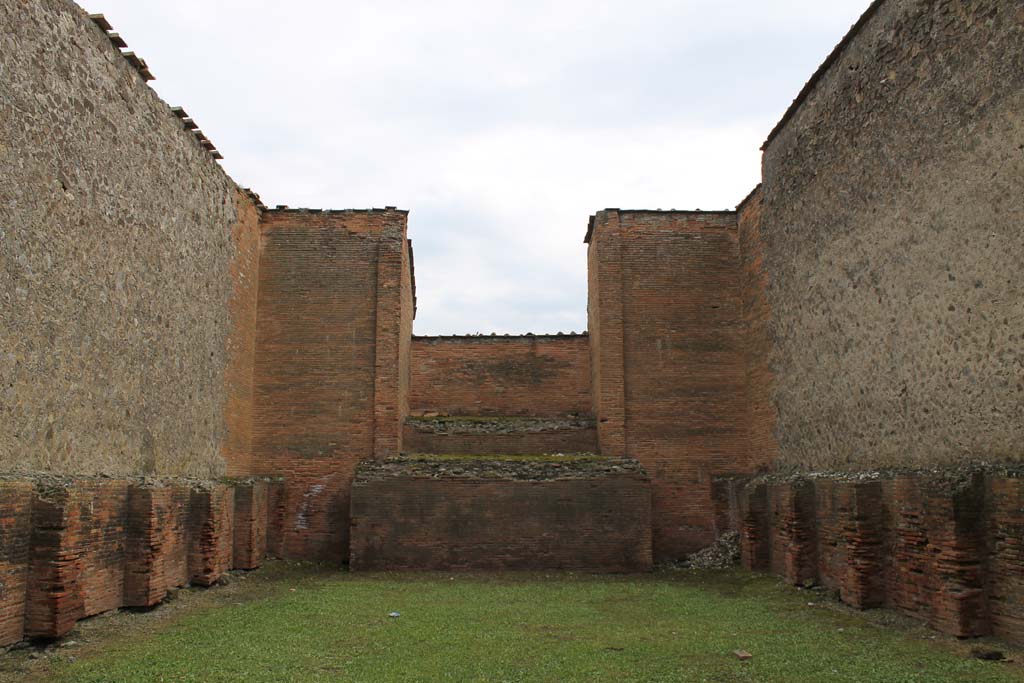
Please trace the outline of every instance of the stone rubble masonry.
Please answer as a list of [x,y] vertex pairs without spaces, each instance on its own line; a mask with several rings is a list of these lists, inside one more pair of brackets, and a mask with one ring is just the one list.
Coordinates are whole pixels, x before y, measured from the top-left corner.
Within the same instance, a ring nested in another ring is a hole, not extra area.
[[[968,462],[1021,462],[1024,458],[1024,376],[1021,351],[1024,326],[1024,287],[1020,265],[1024,260],[1024,190],[1024,13],[1018,0],[887,0],[876,4],[827,63],[764,148],[761,199],[746,202],[740,228],[752,362],[747,368],[755,417],[751,443],[786,470],[855,472],[877,468],[953,467]],[[777,449],[768,439],[772,405],[777,411]]]
[[470,459],[433,461],[427,460],[397,460],[363,464],[353,485],[351,567],[356,570],[429,569],[583,569],[595,571],[645,571],[651,569],[650,480],[635,461],[601,458],[562,461],[524,460],[509,462]]
[[610,209],[593,216],[588,234],[590,269],[589,312],[594,395],[600,453],[638,458],[652,478],[654,551],[656,560],[676,559],[710,545],[716,539],[711,484],[715,476],[753,472],[755,465],[748,451],[747,366],[741,296],[736,212],[628,211]]
[[411,334],[412,301],[411,260],[406,233],[407,212],[389,208],[360,211],[271,210],[264,213],[262,223],[256,358],[255,363],[252,474],[285,478],[284,490],[275,500],[275,508],[283,507],[284,517],[275,547],[284,558],[342,562],[348,555],[349,493],[356,464],[367,458],[396,456],[400,449],[408,388],[405,337]]
[[151,607],[162,601],[170,590],[188,584],[210,586],[232,568],[233,542],[244,537],[242,561],[249,568],[259,565],[268,520],[268,482],[250,480],[237,484],[246,514],[241,524],[234,525],[235,484],[189,480],[62,478],[49,475],[32,480],[0,479],[0,603],[0,648],[28,638],[53,639],[66,635],[80,619],[123,607]]
[[410,414],[417,415],[436,413],[443,416],[529,416],[555,418],[573,415],[592,416],[589,336],[567,335],[413,337],[411,351]]
[[81,8],[69,0],[0,0],[0,67],[4,116],[0,116],[0,363],[0,469],[5,472],[28,470],[80,475],[210,477],[245,469],[249,450],[259,211],[252,198],[240,189]]
[[741,559],[746,569],[775,572],[793,585],[821,584],[855,608],[890,607],[919,618],[941,632],[959,637],[993,635],[1022,644],[1024,638],[1024,477],[1008,471],[943,473],[934,471],[865,478],[826,476],[755,479],[750,481],[716,480],[716,497],[726,499],[725,489],[736,489],[734,518],[741,534]]

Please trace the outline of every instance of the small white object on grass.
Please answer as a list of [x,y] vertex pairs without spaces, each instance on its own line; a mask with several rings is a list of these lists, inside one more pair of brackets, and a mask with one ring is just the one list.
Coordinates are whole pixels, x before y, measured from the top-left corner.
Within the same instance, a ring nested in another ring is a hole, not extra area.
[[391,618],[397,618],[401,616],[399,612],[390,612],[388,616]]

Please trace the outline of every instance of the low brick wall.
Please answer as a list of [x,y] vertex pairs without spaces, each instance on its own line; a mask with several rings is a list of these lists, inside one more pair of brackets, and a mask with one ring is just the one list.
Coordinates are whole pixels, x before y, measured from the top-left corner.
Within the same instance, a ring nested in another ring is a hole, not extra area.
[[126,550],[124,584],[124,607],[151,607],[166,598],[168,590],[188,583],[187,557],[188,517],[191,491],[184,485],[173,486],[162,484],[136,484],[128,487],[128,509],[126,527]]
[[357,570],[414,569],[578,569],[621,572],[645,571],[651,569],[650,481],[637,462],[603,458],[590,458],[576,462],[524,461],[510,462],[455,460],[403,460],[365,463],[359,468],[352,492],[351,567]]
[[[44,477],[36,480],[0,480],[0,648],[28,638],[60,638],[72,630],[79,619],[122,607],[150,607],[164,599],[169,589],[189,584],[211,585],[234,565],[258,566],[266,543],[269,486],[262,481],[238,483]],[[236,487],[243,492],[239,496],[240,521],[236,525]],[[236,545],[242,549],[238,563],[232,562]]]
[[267,553],[267,531],[269,519],[269,484],[265,481],[251,481],[237,484],[234,489],[234,518],[233,559],[232,568],[250,570],[258,568]]
[[31,542],[25,625],[25,635],[31,637],[59,637],[70,631],[79,619],[120,607],[123,603],[128,482],[124,480],[81,480],[69,485],[43,483],[35,487],[31,507]]
[[819,584],[835,592],[843,602],[858,608],[891,607],[926,621],[940,632],[959,637],[994,635],[1018,643],[1024,642],[1024,478],[1014,474],[973,472],[836,478],[795,478],[787,480],[716,481],[716,501],[734,501],[720,518],[733,521],[741,534],[742,563],[750,570],[771,570],[793,584]]
[[234,540],[234,488],[224,484],[212,484],[201,488],[193,489],[191,493],[189,524],[188,566],[191,583],[202,586],[212,586],[221,576],[232,568]]
[[0,592],[0,646],[21,641],[24,629],[31,534],[31,507],[33,492],[32,483],[23,481],[0,481],[0,556],[0,578],[3,588]]
[[505,455],[597,453],[597,434],[594,420],[587,418],[474,418],[440,417],[436,418],[410,418],[406,420],[403,433],[403,450],[408,453],[435,454]]

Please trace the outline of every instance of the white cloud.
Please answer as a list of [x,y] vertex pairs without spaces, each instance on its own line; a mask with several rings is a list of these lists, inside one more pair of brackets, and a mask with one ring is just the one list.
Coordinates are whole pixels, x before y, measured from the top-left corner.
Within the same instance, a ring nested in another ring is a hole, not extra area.
[[271,0],[85,0],[88,11],[103,12],[158,75],[153,85],[170,103],[184,105],[226,156],[225,166],[240,184],[254,187],[268,203],[332,208],[395,205],[411,210],[410,231],[416,250],[420,308],[416,333],[549,331],[585,329],[586,268],[583,236],[589,214],[602,208],[729,208],[758,182],[760,143],[814,69],[862,11],[868,0],[646,0],[401,1]]

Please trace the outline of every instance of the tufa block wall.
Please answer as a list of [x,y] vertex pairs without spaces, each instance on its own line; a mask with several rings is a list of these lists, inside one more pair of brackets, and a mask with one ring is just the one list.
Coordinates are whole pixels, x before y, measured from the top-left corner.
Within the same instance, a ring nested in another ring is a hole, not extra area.
[[404,332],[409,331],[412,299],[409,251],[406,236],[406,211],[386,210],[323,212],[300,210],[267,211],[262,224],[256,364],[254,378],[255,403],[252,459],[253,473],[286,478],[275,504],[283,514],[274,548],[285,558],[341,561],[348,556],[349,490],[356,465],[366,457],[396,455],[401,446],[406,361],[402,360]]
[[69,0],[0,0],[0,57],[5,115],[0,118],[0,307],[0,468],[70,473],[145,474],[212,476],[225,472],[225,460],[244,462],[248,448],[252,331],[255,303],[257,210],[220,167],[82,9]]
[[765,418],[763,371],[767,364],[775,375],[770,401],[778,411],[779,467],[848,470],[890,467],[949,465],[972,460],[1020,460],[1024,455],[1024,374],[1020,350],[1024,325],[1024,291],[1018,270],[1024,256],[1020,227],[1024,220],[1024,24],[1019,3],[1000,0],[889,0],[876,3],[813,81],[764,147],[761,218],[741,223],[745,267],[766,284],[765,298],[748,297],[747,313],[755,324],[753,388],[757,412]]
[[[943,633],[960,637],[995,635],[1020,644],[1024,638],[1024,546],[1021,541],[1024,480],[1011,474],[977,472],[953,478],[932,474],[906,474],[874,479],[821,478],[756,481],[739,484],[734,513],[741,536],[742,563],[750,570],[770,570],[795,585],[818,583],[835,592],[844,602],[858,608],[891,607],[921,619]],[[715,487],[737,487],[737,482],[721,481]]]
[[424,569],[583,569],[601,571],[645,571],[651,569],[650,482],[637,463],[611,459],[593,459],[581,462],[517,462],[400,460],[363,464],[353,486],[351,568],[361,570]]
[[746,351],[744,345],[736,213],[621,211],[612,208],[594,216],[588,236],[590,267],[590,324],[594,395],[600,449],[604,455],[624,455],[640,460],[652,478],[655,558],[674,559],[707,546],[714,540],[715,530],[711,481],[716,474],[750,472],[753,464],[748,456]]
[[412,376],[409,398],[411,413],[417,415],[434,413],[456,416],[513,416],[560,417],[591,414],[589,339],[587,335],[528,335],[524,336],[462,337],[413,337],[411,358]]

